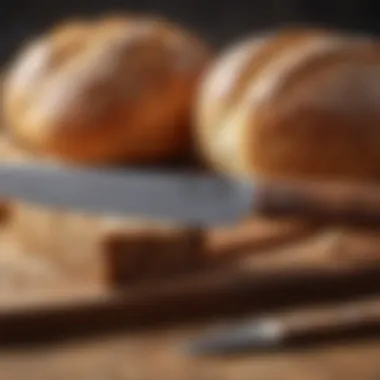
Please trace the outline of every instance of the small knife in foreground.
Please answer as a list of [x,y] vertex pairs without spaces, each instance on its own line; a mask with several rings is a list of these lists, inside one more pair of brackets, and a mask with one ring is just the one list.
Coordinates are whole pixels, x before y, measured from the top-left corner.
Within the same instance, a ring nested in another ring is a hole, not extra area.
[[233,223],[249,215],[257,213],[280,216],[310,216],[330,220],[341,220],[380,224],[380,187],[303,183],[244,181],[231,178],[205,174],[142,171],[121,169],[120,170],[84,168],[73,168],[43,164],[13,164],[1,163],[0,168],[0,198],[4,200],[20,200],[48,207],[111,215],[130,216],[172,221],[193,225],[212,225]]
[[205,334],[187,343],[184,348],[187,354],[198,356],[237,354],[252,350],[260,350],[278,348],[288,344],[305,342],[341,335],[370,332],[373,337],[380,331],[380,299],[348,302],[344,304],[313,310],[306,310],[296,311],[288,315],[282,315],[237,323]]

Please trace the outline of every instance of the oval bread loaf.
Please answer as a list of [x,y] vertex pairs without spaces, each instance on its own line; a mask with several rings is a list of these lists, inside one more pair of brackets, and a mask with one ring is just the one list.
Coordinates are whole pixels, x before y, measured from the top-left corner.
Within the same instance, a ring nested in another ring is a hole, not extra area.
[[69,162],[90,164],[127,163],[142,163],[170,159],[184,152],[189,147],[189,116],[198,79],[208,61],[209,53],[205,45],[189,32],[167,21],[140,16],[122,17],[104,17],[99,19],[67,22],[27,44],[11,64],[5,80],[4,91],[4,111],[10,134],[21,144],[32,151]]
[[376,40],[365,36],[345,35],[328,31],[290,29],[243,41],[227,50],[207,72],[200,90],[196,110],[196,135],[201,153],[211,165],[222,171],[243,176],[282,177],[364,180],[372,180],[380,178],[380,52]]

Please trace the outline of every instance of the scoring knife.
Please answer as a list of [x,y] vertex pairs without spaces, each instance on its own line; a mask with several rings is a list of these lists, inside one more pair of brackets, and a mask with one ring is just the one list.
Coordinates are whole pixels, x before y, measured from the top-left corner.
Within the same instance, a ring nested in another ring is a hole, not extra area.
[[28,164],[0,163],[0,199],[5,200],[18,200],[59,209],[65,209],[110,215],[131,216],[172,221],[192,225],[208,225],[229,224],[256,213],[273,215],[308,216],[321,218],[353,220],[359,222],[380,223],[380,187],[368,186],[353,186],[338,184],[318,184],[275,181],[244,180],[228,177],[207,174],[129,169],[115,169],[77,168],[41,163]]

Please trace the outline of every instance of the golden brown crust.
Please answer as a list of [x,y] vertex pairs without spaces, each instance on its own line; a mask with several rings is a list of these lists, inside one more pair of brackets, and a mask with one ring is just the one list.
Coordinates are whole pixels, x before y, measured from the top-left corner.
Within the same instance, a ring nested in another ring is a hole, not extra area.
[[[295,47],[307,40],[320,38],[324,35],[323,31],[316,30],[300,31],[296,29],[288,29],[271,33],[250,39],[244,40],[233,46],[212,65],[206,73],[205,78],[201,86],[198,96],[196,119],[197,133],[201,136],[198,140],[201,146],[201,153],[209,160],[218,166],[220,160],[217,153],[219,144],[215,141],[215,135],[228,124],[228,119],[238,105],[247,88],[268,64],[284,51],[291,46]],[[223,156],[227,152],[220,152]]]
[[111,17],[88,21],[73,21],[56,28],[27,46],[13,64],[7,78],[5,92],[5,114],[11,133],[35,151],[69,161],[88,163],[110,163],[122,161],[131,163],[165,159],[183,152],[189,142],[189,128],[188,117],[197,80],[208,60],[208,52],[203,43],[186,31],[165,21],[140,17]]
[[[343,177],[353,179],[376,179],[380,173],[380,103],[378,93],[380,89],[380,57],[376,43],[371,38],[325,33],[299,32],[287,39],[287,32],[272,36],[264,42],[248,64],[249,68],[241,69],[240,74],[250,72],[244,83],[236,79],[233,85],[244,87],[237,92],[231,85],[227,96],[232,95],[231,107],[225,108],[226,112],[216,111],[217,117],[207,119],[208,106],[214,101],[216,83],[211,81],[211,74],[206,78],[198,106],[198,133],[201,149],[212,164],[218,168],[233,174],[271,176],[298,176]],[[225,56],[223,70],[228,73],[228,51]],[[272,51],[268,58],[262,61],[267,51]],[[206,137],[206,131],[211,131]],[[284,44],[279,43],[283,38]]]
[[[262,107],[256,118],[265,121],[260,128],[246,130],[245,140],[247,144],[251,144],[251,148],[246,149],[247,159],[254,164],[258,172],[279,176],[287,175],[296,176],[340,177],[347,179],[360,179],[375,180],[380,178],[380,117],[374,91],[370,86],[380,86],[380,52],[351,51],[351,55],[342,53],[320,63],[319,67],[308,69],[309,73],[295,85],[290,87],[272,103],[276,112],[268,116],[268,109]],[[264,152],[264,141],[270,141]],[[366,73],[367,68],[372,74]],[[312,76],[312,83],[308,82]]]

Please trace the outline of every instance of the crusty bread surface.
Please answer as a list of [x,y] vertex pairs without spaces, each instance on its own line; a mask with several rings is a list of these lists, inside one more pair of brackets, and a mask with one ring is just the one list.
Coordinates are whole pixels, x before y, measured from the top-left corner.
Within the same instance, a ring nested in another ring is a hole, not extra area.
[[25,44],[9,66],[4,82],[4,115],[9,132],[23,147],[42,155],[77,164],[150,163],[174,158],[189,150],[190,132],[189,117],[198,80],[209,60],[209,49],[200,39],[187,30],[168,21],[152,17],[136,16],[103,17],[89,20],[67,21]]
[[380,175],[380,53],[376,39],[371,37],[342,34],[334,32],[293,29],[286,29],[268,35],[247,39],[226,50],[207,71],[199,93],[195,118],[197,142],[200,153],[211,166],[226,173],[249,177],[291,177],[356,180],[378,180]]

